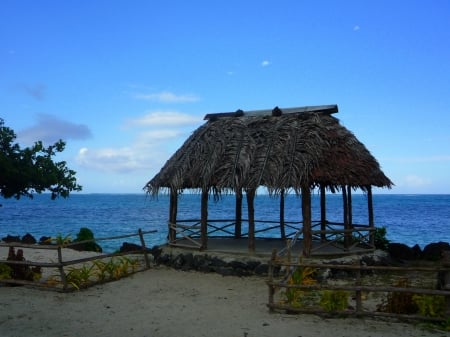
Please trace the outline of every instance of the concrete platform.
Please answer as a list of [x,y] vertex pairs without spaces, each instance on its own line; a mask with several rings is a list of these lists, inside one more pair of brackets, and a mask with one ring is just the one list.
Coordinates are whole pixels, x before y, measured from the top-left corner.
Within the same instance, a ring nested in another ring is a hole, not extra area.
[[[233,238],[208,238],[208,244],[207,249],[201,250],[190,241],[186,239],[177,240],[177,245],[168,245],[164,248],[171,248],[179,250],[185,250],[200,251],[207,254],[211,254],[215,253],[257,257],[270,259],[273,249],[275,249],[279,255],[285,255],[287,251],[285,240],[272,238],[261,238],[255,239],[255,251],[249,251],[248,246],[248,238],[237,239]],[[313,240],[313,244],[312,248],[311,257],[318,257],[322,258],[326,257],[341,256],[360,254],[366,254],[375,250],[371,248],[363,248],[358,246],[345,251],[343,246],[333,245],[329,242],[322,243],[322,242]],[[303,250],[303,241],[298,239],[291,249],[291,257],[299,257]]]

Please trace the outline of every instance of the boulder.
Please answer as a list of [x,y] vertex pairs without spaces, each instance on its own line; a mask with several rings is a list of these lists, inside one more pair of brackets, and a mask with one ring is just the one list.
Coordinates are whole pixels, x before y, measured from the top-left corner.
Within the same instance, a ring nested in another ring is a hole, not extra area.
[[48,245],[52,243],[52,241],[51,243],[52,238],[47,236],[42,236],[39,240],[39,244],[44,245]]
[[399,260],[415,260],[416,258],[415,254],[412,248],[411,248],[405,244],[401,243],[389,243],[388,247],[388,251],[391,257],[391,258]]
[[439,242],[435,243],[431,243],[424,247],[422,254],[422,258],[428,260],[436,261],[441,259],[443,256],[443,252],[446,251],[450,251],[450,244],[446,242]]
[[28,233],[26,234],[22,237],[21,242],[27,244],[36,244],[37,241],[36,240],[32,234]]
[[8,234],[6,237],[2,238],[2,242],[3,241],[7,243],[17,243],[21,242],[21,240],[20,236],[12,236]]
[[129,252],[138,251],[142,251],[142,246],[133,243],[123,242],[121,247],[120,248],[120,252]]

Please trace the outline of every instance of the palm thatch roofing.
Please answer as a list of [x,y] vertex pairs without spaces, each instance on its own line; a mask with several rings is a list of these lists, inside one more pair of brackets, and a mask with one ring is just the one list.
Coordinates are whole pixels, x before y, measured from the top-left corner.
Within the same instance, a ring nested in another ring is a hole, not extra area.
[[206,122],[197,129],[193,133],[150,181],[144,187],[148,193],[155,195],[162,189],[179,192],[188,189],[207,190],[214,193],[230,192],[243,189],[249,190],[264,186],[271,193],[277,194],[283,191],[292,190],[299,194],[303,187],[314,188],[320,185],[334,192],[346,186],[365,191],[372,186],[389,188],[394,184],[382,171],[379,164],[363,144],[332,115],[338,111],[337,105],[320,106],[253,111],[245,112],[241,110],[230,113],[209,114],[205,116]]

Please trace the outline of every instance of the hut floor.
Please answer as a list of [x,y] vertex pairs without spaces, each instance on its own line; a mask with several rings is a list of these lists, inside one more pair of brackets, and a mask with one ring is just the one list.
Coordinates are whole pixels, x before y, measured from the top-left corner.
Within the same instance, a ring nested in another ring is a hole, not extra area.
[[[271,238],[261,238],[255,239],[255,251],[249,251],[248,246],[248,238],[237,239],[233,238],[208,238],[208,245],[207,249],[201,250],[197,247],[193,246],[191,242],[185,239],[177,240],[177,245],[167,245],[162,248],[165,250],[183,250],[200,251],[207,254],[214,254],[239,255],[245,257],[257,257],[266,259],[270,259],[273,249],[276,249],[278,254],[285,255],[286,249],[286,241],[281,239]],[[374,249],[355,247],[349,250],[345,250],[341,247],[329,244],[323,244],[321,241],[313,241],[311,257],[320,257],[320,258],[352,255],[359,254],[366,254],[372,252]],[[303,250],[303,240],[298,240],[291,249],[291,256],[299,256]]]

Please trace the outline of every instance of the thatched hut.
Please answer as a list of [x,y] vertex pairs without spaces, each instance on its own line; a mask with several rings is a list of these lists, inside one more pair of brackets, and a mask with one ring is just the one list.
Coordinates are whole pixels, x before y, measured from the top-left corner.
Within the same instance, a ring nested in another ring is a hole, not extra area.
[[[351,244],[353,230],[351,215],[351,191],[359,189],[368,194],[368,235],[364,236],[368,245],[373,245],[373,228],[372,186],[390,188],[392,183],[381,170],[379,164],[363,144],[332,115],[338,112],[337,105],[320,106],[252,111],[209,114],[205,116],[206,122],[195,131],[147,184],[143,187],[149,194],[156,195],[162,190],[170,192],[169,243],[177,244],[177,233],[183,232],[183,226],[177,224],[177,202],[179,193],[185,190],[195,190],[201,193],[201,205],[198,235],[200,249],[206,249],[208,241],[208,195],[219,196],[223,193],[234,193],[236,197],[234,237],[241,238],[243,193],[246,195],[248,214],[248,246],[250,250],[255,250],[255,226],[254,199],[257,188],[265,187],[269,193],[280,196],[280,233],[284,240],[284,217],[283,202],[285,193],[292,192],[301,195],[302,225],[298,232],[303,240],[303,253],[309,257],[313,239],[317,236],[322,241],[329,241],[327,235],[336,231],[327,232],[327,223],[325,211],[326,191],[343,193],[344,220],[340,231],[346,248]],[[313,231],[311,219],[311,192],[314,188],[321,191],[321,213],[320,230]],[[186,234],[183,239],[194,240],[194,236]]]

